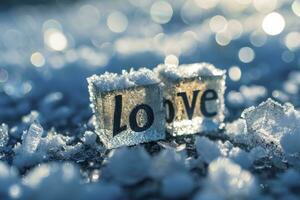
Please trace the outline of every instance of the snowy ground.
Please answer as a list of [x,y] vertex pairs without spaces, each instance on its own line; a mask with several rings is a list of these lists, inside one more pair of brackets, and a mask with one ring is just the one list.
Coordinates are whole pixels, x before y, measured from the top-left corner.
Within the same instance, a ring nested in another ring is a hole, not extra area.
[[[231,0],[145,1],[130,0],[126,1],[85,1],[64,5],[60,4],[43,6],[18,6],[0,11],[0,120],[2,124],[0,128],[0,199],[188,199],[300,199],[300,145],[300,115],[299,111],[300,61],[299,57],[300,37],[300,1],[261,0]],[[152,68],[163,62],[177,64],[200,62],[209,62],[222,69],[227,69],[226,119],[223,130],[218,133],[172,138],[162,141],[108,151],[104,149],[94,131],[92,114],[90,109],[86,78],[94,73],[119,72],[123,69],[144,67]]]

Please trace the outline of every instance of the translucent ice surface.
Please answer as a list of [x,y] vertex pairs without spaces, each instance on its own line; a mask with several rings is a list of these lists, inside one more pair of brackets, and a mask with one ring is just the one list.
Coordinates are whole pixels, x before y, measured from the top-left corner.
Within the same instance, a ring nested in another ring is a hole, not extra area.
[[182,65],[178,66],[170,65],[159,65],[154,70],[163,82],[163,87],[164,103],[167,115],[167,122],[166,127],[168,132],[173,136],[193,134],[203,132],[209,132],[217,131],[220,123],[224,120],[224,103],[225,81],[225,71],[218,69],[212,65],[207,63],[194,63],[196,64]]
[[298,154],[300,151],[298,143],[300,136],[299,131],[300,125],[300,115],[299,111],[295,110],[293,106],[288,103],[283,105],[271,99],[266,100],[268,101],[263,102],[256,107],[251,107],[245,110],[242,114],[242,118],[237,120],[232,123],[226,125],[226,134],[234,141],[241,144],[245,144],[249,147],[254,147],[260,145],[271,153],[280,154],[284,153],[287,154]]
[[97,133],[104,144],[108,148],[116,148],[116,147],[133,145],[145,142],[154,141],[165,138],[165,115],[163,107],[162,93],[159,80],[152,71],[144,68],[143,68],[136,71],[132,70],[128,72],[124,71],[120,74],[114,74],[108,73],[98,76],[93,76],[88,79],[90,95],[91,105],[96,118],[94,125]]

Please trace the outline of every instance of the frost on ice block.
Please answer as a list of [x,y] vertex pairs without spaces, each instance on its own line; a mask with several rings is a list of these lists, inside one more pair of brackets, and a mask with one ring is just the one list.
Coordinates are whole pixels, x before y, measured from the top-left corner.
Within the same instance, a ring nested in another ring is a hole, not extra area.
[[88,78],[90,97],[92,104],[92,108],[96,118],[95,125],[96,131],[102,141],[107,148],[114,148],[126,145],[132,145],[145,142],[153,141],[165,138],[165,117],[162,101],[163,97],[162,96],[160,81],[151,70],[143,68],[137,71],[132,70],[128,72],[123,70],[122,74],[108,73],[98,76],[95,75]]
[[195,63],[197,64],[180,65],[179,67],[172,65],[159,65],[155,70],[155,71],[164,84],[163,90],[164,100],[164,105],[166,108],[166,120],[167,122],[166,127],[168,132],[173,136],[191,134],[202,132],[213,131],[217,130],[220,123],[224,118],[224,102],[225,80],[225,70],[220,70],[214,67],[213,65],[205,63]]

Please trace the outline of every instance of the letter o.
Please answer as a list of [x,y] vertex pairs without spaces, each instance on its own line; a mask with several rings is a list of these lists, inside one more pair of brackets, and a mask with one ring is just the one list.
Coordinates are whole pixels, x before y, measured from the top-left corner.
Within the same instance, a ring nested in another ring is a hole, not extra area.
[[[130,127],[133,131],[137,132],[141,132],[146,130],[151,127],[154,121],[154,113],[152,109],[149,105],[143,104],[137,105],[139,106],[134,107],[129,116],[129,121]],[[137,114],[139,110],[144,110],[146,113],[147,117],[147,121],[143,126],[139,126],[136,119],[137,115]]]

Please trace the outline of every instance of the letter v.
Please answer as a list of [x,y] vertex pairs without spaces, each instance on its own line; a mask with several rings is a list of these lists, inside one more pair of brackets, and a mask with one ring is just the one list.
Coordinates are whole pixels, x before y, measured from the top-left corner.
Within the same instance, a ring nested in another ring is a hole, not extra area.
[[186,108],[187,115],[189,120],[191,120],[192,119],[195,107],[198,94],[199,94],[200,90],[197,90],[193,91],[193,93],[192,102],[190,106],[189,102],[186,92],[183,92],[177,93],[177,96],[181,96],[183,100],[185,108]]

